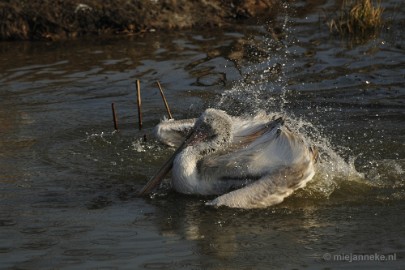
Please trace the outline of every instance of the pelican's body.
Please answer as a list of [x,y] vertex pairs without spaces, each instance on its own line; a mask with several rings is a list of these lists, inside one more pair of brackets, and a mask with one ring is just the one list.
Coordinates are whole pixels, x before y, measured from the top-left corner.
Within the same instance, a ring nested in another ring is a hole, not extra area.
[[281,117],[276,119],[264,114],[249,118],[231,117],[221,110],[207,109],[200,118],[176,121],[172,120],[165,120],[156,127],[156,136],[163,142],[172,146],[177,146],[183,141],[186,134],[192,130],[192,134],[186,141],[185,145],[176,155],[173,162],[172,185],[176,191],[186,194],[221,195],[207,204],[218,206],[223,205],[240,208],[260,208],[279,203],[296,189],[304,187],[314,174],[314,165],[317,155],[314,149],[306,144],[304,138],[288,129]]

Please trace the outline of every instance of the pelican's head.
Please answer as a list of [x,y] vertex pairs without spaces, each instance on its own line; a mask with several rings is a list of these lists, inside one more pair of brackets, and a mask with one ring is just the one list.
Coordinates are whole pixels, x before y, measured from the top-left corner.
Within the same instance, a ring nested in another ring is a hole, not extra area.
[[194,127],[194,134],[191,138],[189,144],[194,145],[203,141],[209,143],[213,147],[218,147],[227,143],[231,141],[232,133],[232,121],[231,117],[222,110],[212,109],[207,109],[197,120]]

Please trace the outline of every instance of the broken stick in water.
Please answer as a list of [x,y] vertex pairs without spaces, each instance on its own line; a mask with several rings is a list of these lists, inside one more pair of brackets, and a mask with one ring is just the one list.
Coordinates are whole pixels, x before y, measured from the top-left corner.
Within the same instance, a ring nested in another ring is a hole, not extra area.
[[139,130],[143,129],[142,128],[142,121],[141,104],[142,106],[141,101],[140,84],[140,80],[136,80],[137,99],[138,114],[139,126]]
[[170,111],[170,109],[168,105],[167,101],[162,88],[159,81],[157,81],[158,89],[159,87],[160,93],[161,95],[167,111],[169,119],[173,119],[172,115]]

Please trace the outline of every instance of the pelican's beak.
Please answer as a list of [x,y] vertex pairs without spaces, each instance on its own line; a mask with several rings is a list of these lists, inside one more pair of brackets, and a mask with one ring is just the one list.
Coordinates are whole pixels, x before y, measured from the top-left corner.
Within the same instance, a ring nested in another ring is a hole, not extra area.
[[145,185],[138,193],[138,196],[144,196],[150,193],[157,187],[158,187],[164,178],[170,171],[172,169],[174,160],[177,155],[185,148],[189,145],[197,142],[197,137],[198,139],[197,132],[192,131],[187,135],[186,139],[176,150],[170,157],[162,166],[159,170]]

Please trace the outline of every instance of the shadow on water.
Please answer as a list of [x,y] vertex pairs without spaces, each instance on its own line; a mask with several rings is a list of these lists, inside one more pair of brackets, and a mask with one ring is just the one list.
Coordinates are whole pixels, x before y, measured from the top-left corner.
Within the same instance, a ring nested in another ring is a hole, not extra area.
[[[382,32],[379,38],[349,48],[329,35],[319,22],[319,14],[334,6],[328,0],[275,23],[284,31],[269,33],[266,26],[238,25],[233,31],[165,33],[152,34],[140,39],[83,40],[60,43],[0,43],[0,186],[0,259],[2,267],[13,269],[53,268],[70,269],[84,268],[155,269],[270,269],[291,268],[329,269],[360,267],[375,269],[382,267],[399,269],[405,257],[404,205],[405,193],[404,170],[404,59],[403,30],[395,26]],[[292,128],[302,133],[321,150],[321,162],[314,181],[279,205],[262,210],[213,209],[203,205],[210,198],[178,195],[165,187],[152,198],[140,199],[134,195],[173,151],[155,141],[151,136],[153,128],[166,113],[155,83],[156,79],[161,82],[175,118],[193,118],[208,106],[219,107],[235,115],[254,113],[260,110],[280,112],[288,116]],[[325,254],[396,254],[396,261],[359,261],[329,260]],[[135,79],[142,79],[144,130],[137,130]],[[113,101],[116,105],[120,131],[114,132],[110,106]],[[397,2],[387,1],[386,7],[390,15]],[[396,12],[395,20],[403,19],[402,10]]]

